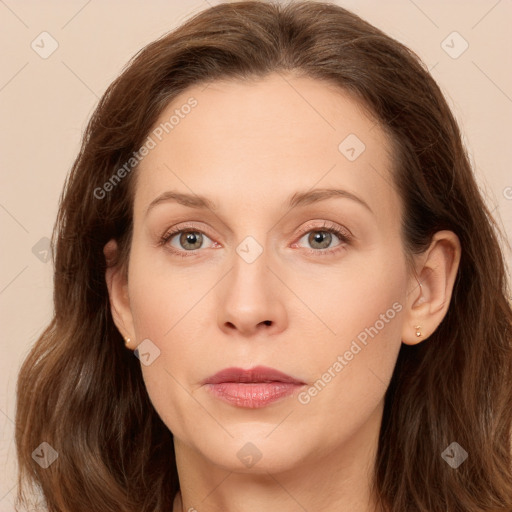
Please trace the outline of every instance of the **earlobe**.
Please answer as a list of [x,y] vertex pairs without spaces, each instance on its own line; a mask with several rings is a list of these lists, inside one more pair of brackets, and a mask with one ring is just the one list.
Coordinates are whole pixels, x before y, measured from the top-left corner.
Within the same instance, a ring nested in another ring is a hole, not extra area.
[[452,231],[439,231],[433,236],[431,244],[427,251],[418,257],[418,264],[415,276],[411,277],[410,291],[408,294],[407,307],[402,334],[402,340],[405,344],[414,345],[428,338],[437,328],[445,316],[448,310],[459,265],[461,253],[460,242],[457,236]]
[[125,341],[125,345],[129,348],[133,345],[132,341],[134,338],[133,319],[130,306],[130,302],[128,292],[128,285],[125,270],[119,266],[112,263],[116,260],[118,248],[116,240],[112,239],[105,245],[103,250],[107,265],[105,276],[109,297],[111,313],[115,324]]

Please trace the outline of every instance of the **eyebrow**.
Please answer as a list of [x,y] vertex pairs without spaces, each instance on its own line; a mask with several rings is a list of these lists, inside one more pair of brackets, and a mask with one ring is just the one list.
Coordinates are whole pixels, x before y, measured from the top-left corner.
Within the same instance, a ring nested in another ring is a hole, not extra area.
[[[287,204],[289,209],[304,206],[331,198],[344,198],[352,200],[363,206],[373,214],[373,211],[365,201],[354,194],[348,191],[340,189],[327,189],[315,189],[303,192],[297,192],[290,197]],[[156,206],[162,203],[175,202],[184,206],[195,209],[203,209],[216,210],[216,204],[206,197],[194,194],[182,193],[174,191],[166,191],[155,198],[149,205],[146,210],[146,216]]]
[[360,204],[373,214],[373,212],[370,207],[365,201],[354,194],[348,191],[340,189],[315,189],[304,192],[297,192],[291,197],[288,204],[290,208],[301,206],[303,206],[320,201],[335,197],[350,199]]

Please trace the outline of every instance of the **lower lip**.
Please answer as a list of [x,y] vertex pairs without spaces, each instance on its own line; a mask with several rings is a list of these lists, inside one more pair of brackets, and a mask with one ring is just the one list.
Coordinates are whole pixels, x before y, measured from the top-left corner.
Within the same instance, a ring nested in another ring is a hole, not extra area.
[[293,394],[299,388],[303,386],[300,384],[281,382],[253,383],[241,383],[225,382],[227,383],[207,384],[208,389],[218,398],[238,407],[247,408],[261,408]]

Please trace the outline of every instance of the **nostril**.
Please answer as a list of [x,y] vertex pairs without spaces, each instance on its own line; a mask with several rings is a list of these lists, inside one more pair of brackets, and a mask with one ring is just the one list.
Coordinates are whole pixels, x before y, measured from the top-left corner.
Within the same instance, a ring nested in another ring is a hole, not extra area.
[[267,320],[263,322],[265,325],[271,325],[272,322],[268,320]]

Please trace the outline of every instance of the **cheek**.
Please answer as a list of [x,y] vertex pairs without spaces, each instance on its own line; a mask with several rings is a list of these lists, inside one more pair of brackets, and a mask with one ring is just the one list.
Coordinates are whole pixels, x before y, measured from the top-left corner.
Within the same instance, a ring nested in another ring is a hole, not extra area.
[[149,349],[158,355],[149,365],[141,365],[144,380],[149,397],[161,418],[175,435],[186,438],[191,429],[191,424],[198,425],[205,420],[205,411],[192,397],[200,381],[209,374],[209,357],[204,342],[206,325],[212,333],[215,326],[214,307],[204,308],[212,300],[208,293],[219,279],[218,269],[213,268],[199,272],[193,269],[173,266],[165,254],[149,255],[140,250],[132,253],[129,280],[130,305],[137,342],[148,339],[152,342]]
[[193,384],[200,379],[197,362],[201,355],[195,342],[196,335],[189,330],[194,317],[197,312],[193,306],[200,298],[180,277],[158,274],[152,270],[142,272],[142,266],[139,271],[134,268],[130,289],[131,305],[135,331],[138,342],[147,339],[151,340],[151,349],[157,356],[147,365],[141,364],[142,373],[147,392],[156,411],[173,434],[185,439],[191,430],[191,425],[199,424],[204,421],[204,412],[192,398]]
[[170,342],[176,329],[187,322],[188,316],[198,306],[201,299],[214,284],[218,276],[213,267],[210,271],[198,272],[191,263],[187,266],[174,263],[164,249],[156,249],[146,248],[141,241],[134,251],[131,258],[129,281],[130,304],[137,335],[154,339],[155,343]]
[[392,375],[400,348],[406,284],[405,264],[399,250],[376,254],[359,264],[356,272],[333,279],[325,294],[315,296],[311,291],[309,296],[316,309],[324,318],[334,332],[322,346],[322,350],[318,350],[318,346],[311,350],[309,359],[315,367],[315,379],[299,398],[305,409],[326,423],[321,427],[332,432],[337,432],[341,439],[357,431],[382,401]]
[[407,282],[405,263],[399,246],[383,246],[360,253],[347,254],[347,258],[335,267],[322,269],[306,279],[302,276],[290,274],[288,282],[312,314],[295,320],[305,325],[313,323],[318,326],[320,319],[324,326],[321,333],[323,338],[330,341],[333,349],[340,350],[352,340],[359,337],[361,342],[378,337],[382,340],[399,338],[401,331],[401,313],[403,309]]

